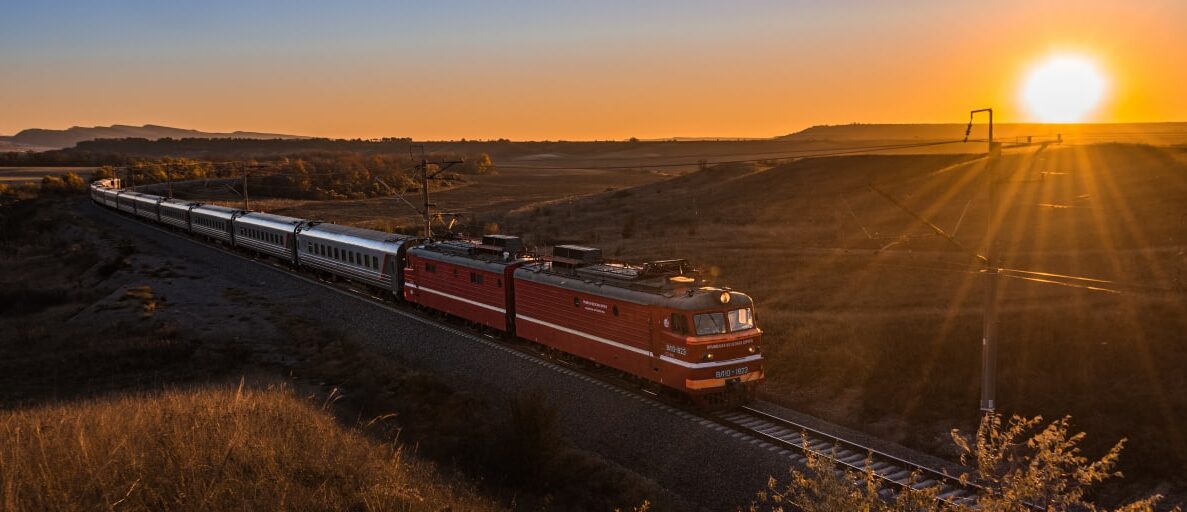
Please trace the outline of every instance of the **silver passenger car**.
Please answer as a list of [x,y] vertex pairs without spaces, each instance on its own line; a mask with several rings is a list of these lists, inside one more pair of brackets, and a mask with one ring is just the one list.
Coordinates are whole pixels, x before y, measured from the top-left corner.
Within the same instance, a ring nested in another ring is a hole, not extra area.
[[311,222],[297,230],[298,248],[297,259],[300,266],[316,269],[392,291],[398,296],[402,296],[403,276],[401,271],[406,249],[418,240],[412,237],[373,230],[323,223]]
[[174,226],[186,230],[190,230],[190,210],[198,204],[176,199],[165,199],[159,203],[159,214],[161,223]]
[[103,182],[96,182],[99,183],[97,189],[101,199],[100,204],[112,208],[116,208],[117,204],[116,199],[120,192],[119,189],[105,187],[101,183]]
[[129,213],[135,213],[135,209],[134,196],[138,193],[128,190],[119,190],[116,195],[117,209]]
[[253,250],[283,259],[294,264],[296,260],[296,246],[295,231],[308,221],[302,219],[259,212],[246,212],[234,219],[235,246]]
[[233,242],[232,233],[233,221],[235,217],[241,214],[241,210],[214,205],[198,205],[191,209],[190,216],[191,232],[197,234],[231,243]]
[[159,202],[165,198],[159,196],[148,194],[132,192],[132,200],[134,204],[136,215],[157,222],[159,221]]

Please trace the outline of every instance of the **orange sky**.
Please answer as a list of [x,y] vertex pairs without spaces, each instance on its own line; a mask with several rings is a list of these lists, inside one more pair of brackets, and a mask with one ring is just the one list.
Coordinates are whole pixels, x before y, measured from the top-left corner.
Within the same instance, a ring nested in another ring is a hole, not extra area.
[[448,2],[427,7],[380,2],[339,5],[298,2],[173,2],[57,3],[28,2],[10,7],[0,23],[0,135],[26,128],[150,123],[214,131],[250,130],[336,137],[575,139],[688,136],[763,137],[789,133],[811,125],[856,122],[965,122],[968,109],[993,105],[1002,122],[1035,120],[1021,105],[1019,90],[1025,72],[1048,54],[1071,51],[1092,57],[1107,74],[1108,95],[1088,121],[1113,122],[1187,120],[1187,29],[1187,2],[1156,0],[1137,2],[1012,2],[923,1],[906,8],[898,1],[787,2],[598,4]]

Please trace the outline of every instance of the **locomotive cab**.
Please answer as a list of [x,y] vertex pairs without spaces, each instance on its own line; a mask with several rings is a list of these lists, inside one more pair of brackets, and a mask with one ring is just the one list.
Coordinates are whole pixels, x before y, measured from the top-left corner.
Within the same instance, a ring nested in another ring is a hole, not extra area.
[[757,326],[752,298],[744,294],[726,289],[710,287],[702,287],[688,290],[671,298],[669,302],[670,307],[663,319],[660,336],[663,340],[665,356],[680,360],[688,369],[685,385],[692,395],[712,395],[710,402],[730,403],[749,400],[753,397],[754,385],[763,378],[761,337],[762,331]]

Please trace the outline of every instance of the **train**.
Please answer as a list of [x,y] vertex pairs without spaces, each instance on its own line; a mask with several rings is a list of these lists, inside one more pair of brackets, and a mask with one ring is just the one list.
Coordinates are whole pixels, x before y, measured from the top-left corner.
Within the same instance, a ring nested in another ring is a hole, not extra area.
[[744,293],[710,284],[685,260],[664,260],[635,264],[605,259],[600,249],[578,245],[556,245],[546,257],[528,252],[519,236],[487,235],[477,238],[429,239],[159,196],[120,187],[118,180],[98,180],[91,184],[89,194],[97,205],[206,241],[278,260],[295,272],[312,273],[360,284],[389,300],[451,316],[499,336],[524,339],[567,357],[599,365],[709,409],[752,402],[764,377],[761,330],[756,323],[754,300]]

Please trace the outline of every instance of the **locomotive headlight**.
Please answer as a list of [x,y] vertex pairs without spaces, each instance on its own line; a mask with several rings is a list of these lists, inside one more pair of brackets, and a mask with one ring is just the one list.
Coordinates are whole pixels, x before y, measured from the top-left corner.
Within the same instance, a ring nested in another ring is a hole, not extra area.
[[714,357],[712,353],[707,352],[703,357],[704,360],[709,361],[713,360]]
[[730,302],[731,296],[730,298],[730,293],[726,291],[723,291],[719,296],[719,302],[722,304],[727,304]]
[[759,350],[758,346],[754,345],[751,345],[748,349],[749,354],[754,354],[758,352]]

